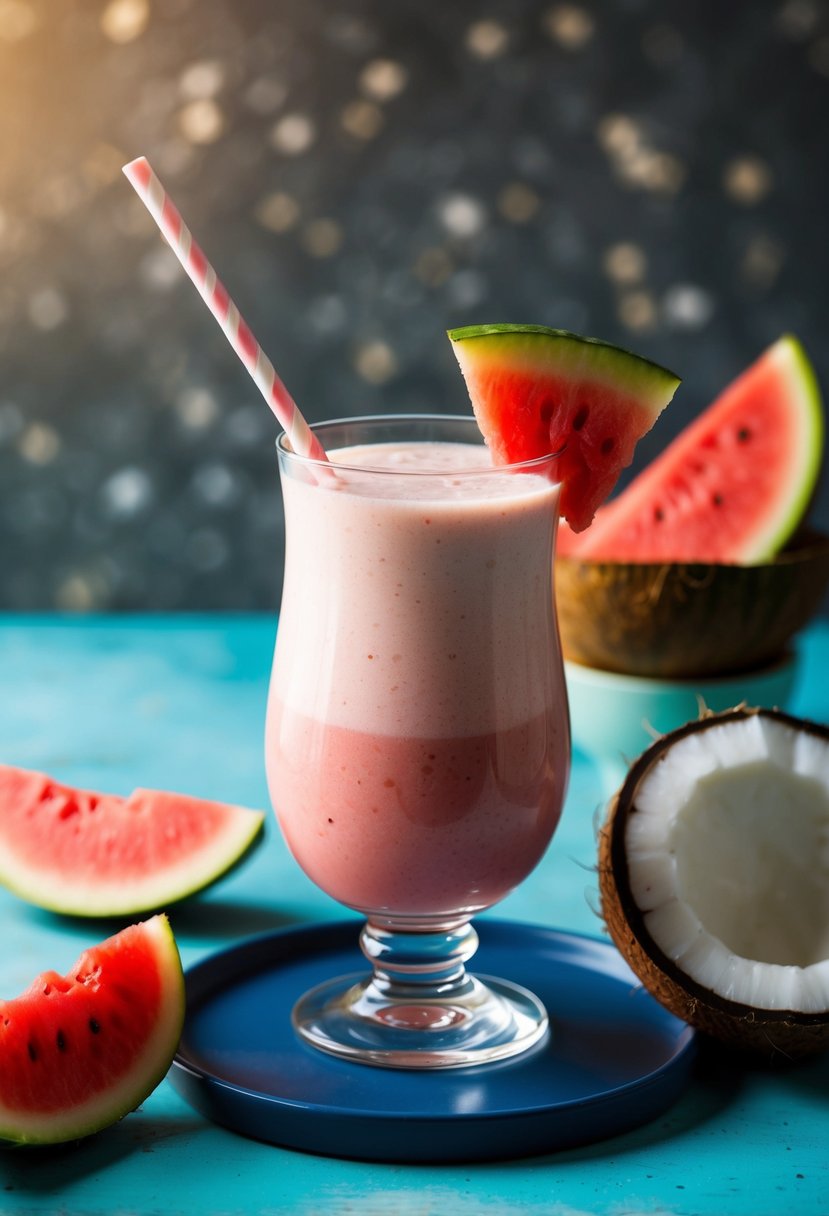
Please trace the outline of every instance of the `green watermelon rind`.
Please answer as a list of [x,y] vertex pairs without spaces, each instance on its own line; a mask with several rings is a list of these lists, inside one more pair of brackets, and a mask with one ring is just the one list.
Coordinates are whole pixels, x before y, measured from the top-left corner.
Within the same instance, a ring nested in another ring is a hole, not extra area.
[[744,556],[745,563],[758,563],[772,559],[791,538],[805,517],[816,487],[822,463],[825,427],[821,392],[814,369],[801,343],[794,335],[784,334],[775,345],[789,354],[793,385],[797,390],[796,395],[802,422],[801,447],[805,457],[797,490],[773,528],[767,533],[764,543],[757,543],[751,553]]
[[0,883],[14,895],[43,910],[67,916],[93,918],[137,916],[168,908],[205,891],[228,876],[246,860],[264,836],[265,812],[228,805],[229,815],[223,833],[212,840],[210,849],[203,847],[173,865],[158,869],[140,880],[129,880],[119,876],[107,882],[97,875],[94,882],[83,875],[77,880],[54,867],[30,868],[0,836]]
[[[466,326],[448,330],[447,335],[454,344],[483,338],[485,347],[489,338],[497,338],[497,343],[491,343],[493,358],[504,364],[522,362],[528,367],[537,362],[533,355],[538,351],[537,363],[541,371],[548,370],[550,365],[549,339],[557,340],[556,368],[566,374],[584,370],[594,380],[603,381],[613,388],[624,387],[636,392],[637,397],[648,396],[648,386],[652,387],[654,396],[662,400],[668,392],[668,401],[682,381],[674,373],[649,359],[597,338],[579,335],[566,330],[530,324],[503,323]],[[546,341],[537,344],[532,339],[541,336]]]
[[0,1101],[0,1141],[20,1147],[55,1144],[82,1139],[114,1124],[141,1105],[163,1081],[172,1063],[183,1029],[186,1006],[185,985],[181,960],[173,932],[167,917],[160,914],[136,927],[156,938],[156,957],[161,978],[162,1003],[157,1016],[155,1030],[138,1061],[104,1093],[97,1095],[80,1107],[69,1107],[56,1113],[15,1112]]

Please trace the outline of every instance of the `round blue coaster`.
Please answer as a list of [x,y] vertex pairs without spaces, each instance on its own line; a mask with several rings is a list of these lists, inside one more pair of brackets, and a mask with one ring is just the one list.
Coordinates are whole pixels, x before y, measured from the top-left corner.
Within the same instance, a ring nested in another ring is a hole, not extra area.
[[282,1146],[334,1156],[377,1161],[435,1162],[503,1158],[548,1152],[612,1136],[655,1118],[678,1097],[688,1079],[695,1033],[644,992],[612,944],[546,928],[484,918],[475,923],[481,942],[471,970],[511,979],[533,990],[546,1003],[553,1032],[542,1044],[515,1060],[469,1068],[421,1072],[378,1068],[336,1059],[301,1042],[291,1026],[291,1008],[305,991],[330,977],[367,970],[357,942],[362,921],[351,919],[261,936],[203,961],[186,973],[188,1010],[183,1037],[169,1078],[181,1095],[205,1117],[247,1136]]

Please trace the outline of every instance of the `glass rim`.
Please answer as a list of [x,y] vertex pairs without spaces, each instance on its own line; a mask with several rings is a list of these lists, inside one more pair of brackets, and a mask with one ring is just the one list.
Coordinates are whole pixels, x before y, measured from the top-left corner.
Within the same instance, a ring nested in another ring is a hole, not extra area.
[[[403,423],[459,423],[465,426],[473,425],[483,451],[490,452],[489,447],[479,429],[474,415],[406,412],[334,418],[309,424],[309,429],[316,434],[328,428],[351,425]],[[338,461],[334,462],[298,453],[290,445],[288,431],[282,430],[275,441],[278,454],[303,467],[340,470],[349,472],[393,475],[391,476],[446,478],[447,470],[407,469],[362,464],[354,465]],[[483,474],[533,471],[546,466],[559,458],[565,449],[561,448],[557,451],[520,461],[497,465],[493,464],[471,469],[452,470],[451,477],[469,478],[479,477]]]

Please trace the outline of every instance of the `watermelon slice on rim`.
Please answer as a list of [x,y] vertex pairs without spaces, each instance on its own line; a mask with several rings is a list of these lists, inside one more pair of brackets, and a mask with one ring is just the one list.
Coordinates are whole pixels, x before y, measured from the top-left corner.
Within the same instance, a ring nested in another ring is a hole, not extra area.
[[591,530],[583,537],[560,533],[559,553],[584,559],[624,562],[696,562],[754,565],[772,558],[792,536],[804,516],[816,485],[822,461],[824,424],[818,383],[804,350],[793,336],[781,337],[752,364],[607,506],[600,511]]
[[184,980],[177,947],[166,917],[162,915],[128,928],[84,952],[65,977],[51,971],[42,973],[20,997],[0,1002],[0,1139],[22,1144],[51,1144],[80,1138],[110,1125],[135,1108],[157,1087],[170,1067],[181,1034],[185,1008]]
[[558,470],[562,484],[560,511],[576,533],[588,527],[596,510],[612,491],[622,469],[630,464],[636,443],[650,429],[681,383],[675,375],[652,362],[602,341],[536,325],[498,324],[452,329],[448,334],[465,380],[478,424],[496,464],[517,463],[560,451]]
[[0,764],[0,881],[17,895],[42,908],[76,916],[132,915],[162,908],[204,889],[237,865],[261,840],[264,812],[164,791],[136,790],[128,798],[79,790],[56,782],[44,774]]

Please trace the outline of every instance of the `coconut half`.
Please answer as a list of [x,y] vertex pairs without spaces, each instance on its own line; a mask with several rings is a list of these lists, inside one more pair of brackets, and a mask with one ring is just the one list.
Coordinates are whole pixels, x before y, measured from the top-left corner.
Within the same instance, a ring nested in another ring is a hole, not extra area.
[[611,805],[600,839],[600,885],[603,915],[615,943],[639,979],[662,1004],[695,1027],[738,1047],[795,1058],[829,1046],[829,728],[776,711],[742,707],[702,718],[662,737],[638,758]]
[[580,560],[574,557],[557,557],[555,567],[557,609],[564,656],[570,661],[596,668],[644,677],[677,678],[726,675],[764,666],[780,658],[791,639],[816,613],[829,585],[829,537],[815,532],[803,533],[790,547],[766,563],[749,566],[677,563],[634,563]]

